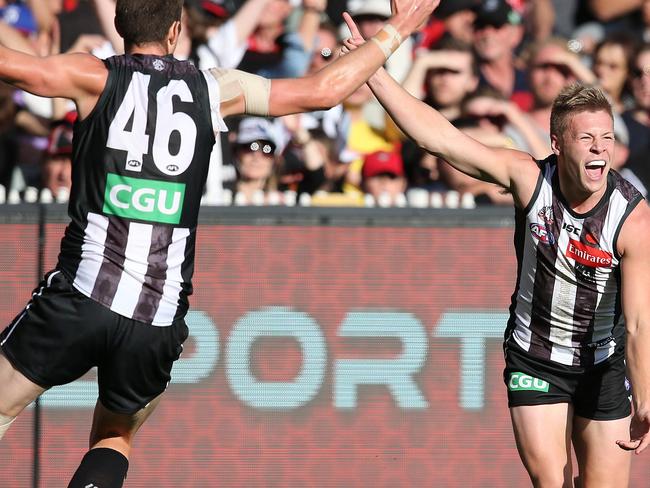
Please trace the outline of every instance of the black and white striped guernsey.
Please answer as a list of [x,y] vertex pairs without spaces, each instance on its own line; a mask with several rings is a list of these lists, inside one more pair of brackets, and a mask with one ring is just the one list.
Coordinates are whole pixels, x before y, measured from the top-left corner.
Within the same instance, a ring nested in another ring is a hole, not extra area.
[[552,156],[539,163],[541,172],[534,195],[525,209],[516,211],[515,243],[518,265],[517,284],[510,309],[510,315],[505,342],[514,341],[533,356],[571,366],[588,366],[604,361],[623,345],[625,331],[621,307],[620,258],[616,249],[617,239],[623,223],[642,198],[639,192],[615,171],[609,171],[606,192],[598,204],[586,214],[574,213],[563,197],[559,187],[556,156]]
[[208,170],[210,154],[215,141],[214,131],[227,130],[219,113],[219,87],[210,74],[199,71],[190,63],[168,56],[136,55],[113,56],[104,62],[109,71],[106,86],[91,114],[75,126],[73,154],[72,187],[68,211],[71,220],[61,244],[58,266],[69,278],[77,290],[123,316],[158,326],[169,325],[187,312],[194,264],[195,234],[200,201]]

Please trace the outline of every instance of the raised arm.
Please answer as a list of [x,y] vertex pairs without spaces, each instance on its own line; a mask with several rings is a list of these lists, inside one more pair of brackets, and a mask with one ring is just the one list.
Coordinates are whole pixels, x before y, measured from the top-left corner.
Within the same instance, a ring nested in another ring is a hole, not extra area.
[[[458,130],[440,113],[411,95],[405,90],[383,69],[379,69],[368,81],[370,88],[402,131],[422,148],[428,152],[444,159],[455,168],[464,173],[480,180],[495,183],[512,192],[516,202],[521,206],[525,206],[533,195],[539,170],[532,156],[520,151],[487,147]],[[358,44],[360,37],[358,29],[349,15],[344,14],[345,20]],[[345,46],[354,50],[350,55],[359,52],[363,45],[355,49],[355,45],[346,40]]]
[[0,80],[36,95],[47,97],[59,97],[71,99],[75,101],[81,117],[85,117],[94,106],[98,97],[105,85],[108,73],[102,61],[91,55],[79,53],[42,57],[38,57],[0,46]]
[[[354,52],[338,59],[313,75],[304,78],[271,80],[268,98],[268,109],[264,115],[277,116],[332,107],[341,102],[369,78],[368,77],[384,64],[387,58],[399,45],[399,38],[405,39],[427,19],[440,0],[394,0],[393,15],[382,30],[375,37],[375,42],[369,42]],[[223,116],[250,112],[247,106],[245,91],[240,95],[235,94],[227,103],[222,103],[221,112]]]
[[622,298],[622,308],[626,323],[626,361],[628,373],[632,386],[634,413],[629,440],[618,441],[619,446],[628,450],[634,450],[638,454],[644,450],[650,442],[650,310],[648,303],[650,296],[650,254],[645,246],[650,236],[650,208],[643,200],[633,211],[624,224],[619,237],[618,247],[621,254]]

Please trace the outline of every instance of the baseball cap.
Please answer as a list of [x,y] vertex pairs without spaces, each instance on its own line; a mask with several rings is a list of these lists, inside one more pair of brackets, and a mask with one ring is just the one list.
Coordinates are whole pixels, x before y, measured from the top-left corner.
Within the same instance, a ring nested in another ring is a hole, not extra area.
[[73,111],[65,115],[63,119],[54,122],[48,138],[48,145],[46,150],[46,154],[51,157],[70,155],[72,154],[73,142],[73,126],[77,116],[77,112]]
[[478,6],[481,0],[442,0],[434,12],[434,16],[439,19],[445,19],[460,11],[467,10],[475,10]]
[[359,6],[350,12],[350,15],[355,19],[359,17],[370,16],[383,17],[381,18],[387,19],[392,16],[390,0],[366,0]]
[[230,15],[230,9],[226,6],[226,2],[221,0],[185,0],[185,3],[189,6],[194,8],[208,17],[219,19],[228,18]]
[[365,156],[362,168],[362,175],[364,179],[383,174],[390,174],[396,176],[404,176],[404,167],[403,160],[400,154],[396,152],[382,151],[376,151]]
[[242,120],[239,125],[236,141],[236,144],[241,145],[247,145],[256,141],[263,141],[271,143],[274,149],[278,146],[273,125],[266,119],[258,117],[249,117]]
[[476,15],[475,26],[491,26],[500,27],[507,24],[516,25],[520,24],[522,20],[521,15],[505,0],[483,0],[475,9]]

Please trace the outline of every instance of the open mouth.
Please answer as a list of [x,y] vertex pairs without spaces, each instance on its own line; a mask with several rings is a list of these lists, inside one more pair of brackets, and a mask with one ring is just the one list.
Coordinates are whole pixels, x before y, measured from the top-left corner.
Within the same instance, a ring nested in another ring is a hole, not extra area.
[[597,180],[601,178],[603,174],[606,167],[606,162],[603,160],[594,160],[586,163],[585,168],[586,173],[589,179],[593,180]]

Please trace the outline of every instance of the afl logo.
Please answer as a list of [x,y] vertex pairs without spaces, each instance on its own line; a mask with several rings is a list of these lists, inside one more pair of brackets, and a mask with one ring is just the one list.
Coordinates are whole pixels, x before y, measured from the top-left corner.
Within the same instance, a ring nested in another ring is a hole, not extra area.
[[160,60],[161,59],[157,59],[153,61],[153,66],[157,71],[161,71],[164,69],[165,65],[164,61]]
[[141,167],[142,163],[140,161],[134,160],[130,160],[128,161],[127,162],[127,166],[130,168],[137,168]]
[[171,165],[167,165],[166,168],[169,172],[174,173],[179,171],[179,167],[177,165],[169,164]]
[[541,225],[537,223],[531,223],[530,228],[531,234],[544,244],[553,244],[554,240],[553,235],[549,232],[546,227]]

